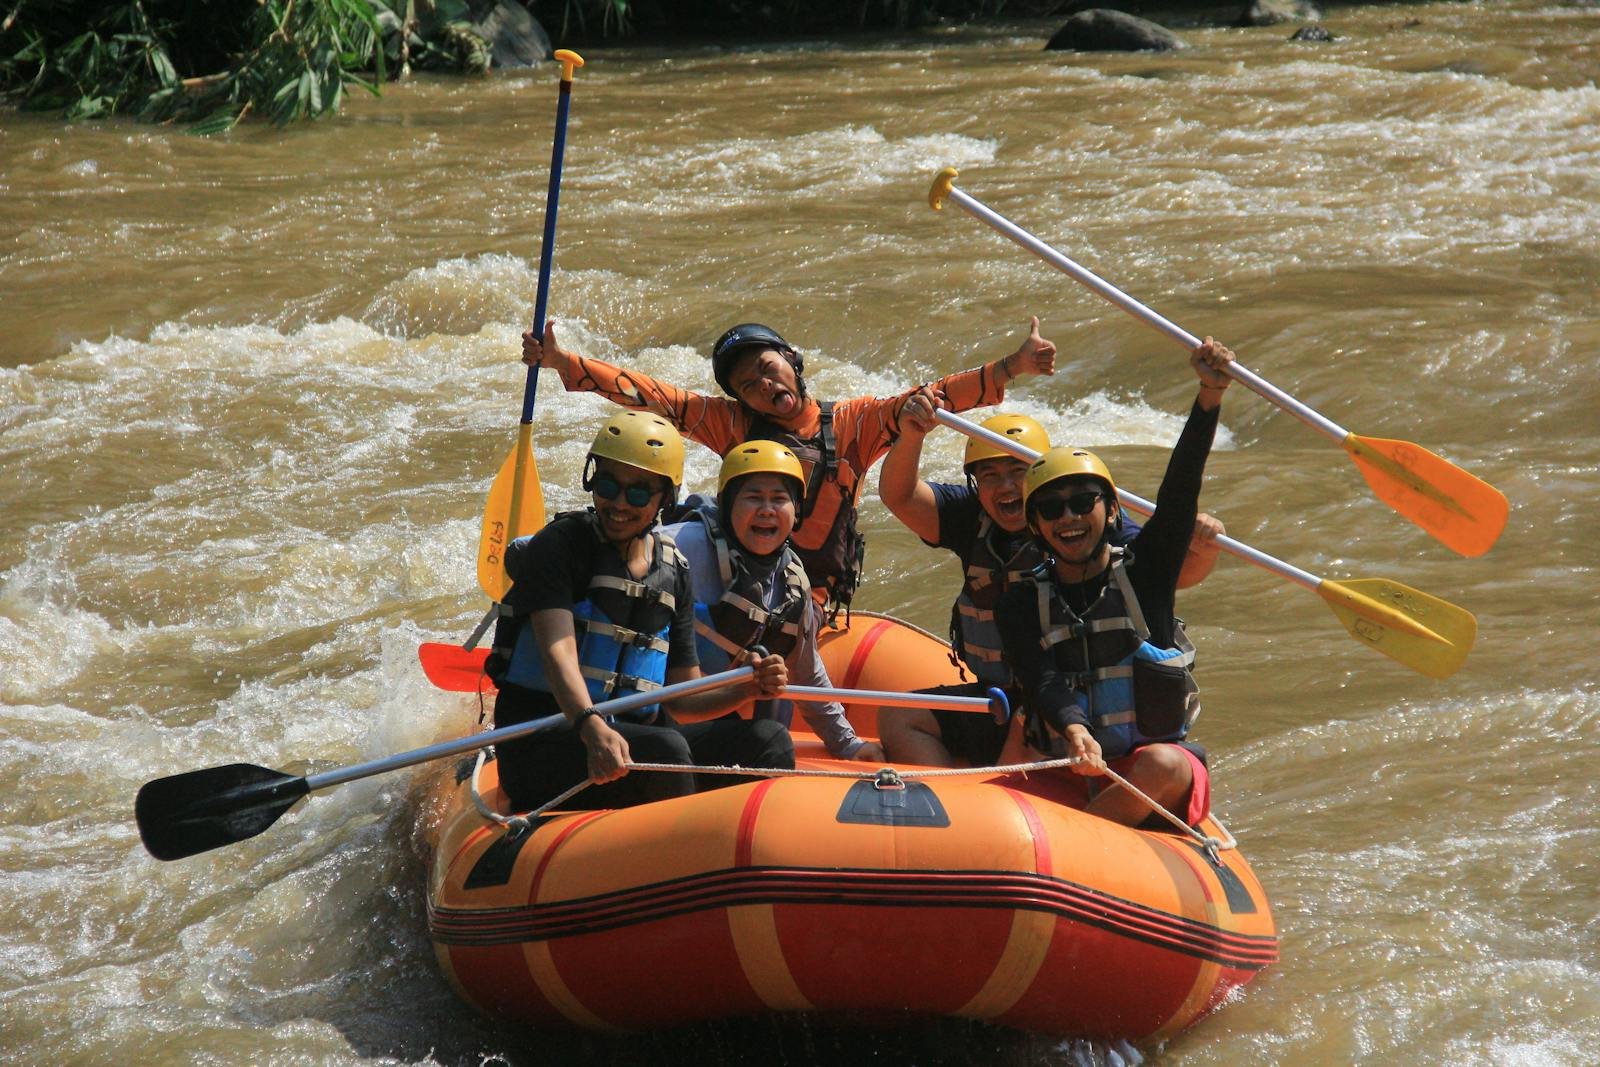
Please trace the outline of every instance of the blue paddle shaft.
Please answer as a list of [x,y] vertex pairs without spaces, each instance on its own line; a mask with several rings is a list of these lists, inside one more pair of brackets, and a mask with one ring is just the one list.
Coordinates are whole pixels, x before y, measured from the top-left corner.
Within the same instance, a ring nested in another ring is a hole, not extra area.
[[[571,98],[572,82],[564,78],[560,83],[556,124],[553,142],[540,262],[534,322],[534,332],[542,339],[545,327],[558,211],[559,191]],[[527,372],[521,420],[525,424],[531,422],[536,398],[538,375],[538,367],[529,367]]]

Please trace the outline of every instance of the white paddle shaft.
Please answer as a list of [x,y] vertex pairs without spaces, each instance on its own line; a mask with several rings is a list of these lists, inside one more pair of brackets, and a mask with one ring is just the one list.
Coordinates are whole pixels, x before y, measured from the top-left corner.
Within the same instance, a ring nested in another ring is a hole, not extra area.
[[[949,188],[949,196],[971,215],[1057,268],[1110,302],[1191,350],[1202,344],[1200,339],[1080,265],[1039,238],[988,207],[952,184]],[[1225,366],[1226,373],[1315,429],[1342,444],[1349,435],[1349,431],[1291,396],[1235,361]]]
[[[1225,535],[1217,537],[1217,542],[1223,549],[1260,567],[1314,591],[1322,584],[1323,579]],[[934,414],[938,422],[970,437],[985,441],[1027,463],[1031,463],[1039,458],[1040,454],[1003,435],[994,432],[944,409],[938,409]],[[1120,501],[1131,510],[1147,515],[1155,514],[1155,505],[1142,497],[1119,488],[1117,492]]]

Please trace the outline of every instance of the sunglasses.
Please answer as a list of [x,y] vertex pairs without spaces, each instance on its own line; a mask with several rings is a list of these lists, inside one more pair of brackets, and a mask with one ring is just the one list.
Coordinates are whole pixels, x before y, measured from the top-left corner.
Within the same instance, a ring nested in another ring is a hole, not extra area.
[[629,506],[643,507],[662,490],[658,485],[639,483],[624,486],[609,475],[597,475],[592,479],[590,487],[594,494],[605,500],[615,500],[621,493]]
[[1101,491],[1089,490],[1066,495],[1058,494],[1038,498],[1031,505],[1031,509],[1037,513],[1044,521],[1051,522],[1061,518],[1064,512],[1069,510],[1073,515],[1080,516],[1088,514],[1094,509],[1095,504],[1103,498]]

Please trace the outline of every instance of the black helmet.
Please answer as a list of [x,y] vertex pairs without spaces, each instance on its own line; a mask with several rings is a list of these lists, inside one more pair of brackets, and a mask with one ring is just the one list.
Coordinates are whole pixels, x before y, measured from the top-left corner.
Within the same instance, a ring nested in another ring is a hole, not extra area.
[[[737,395],[730,385],[729,377],[742,350],[753,346],[773,348],[783,354],[792,366],[797,377],[803,373],[803,357],[772,328],[756,323],[744,323],[727,330],[715,343],[712,350],[713,375],[719,386],[732,397]],[[804,388],[802,383],[799,390],[804,396]]]

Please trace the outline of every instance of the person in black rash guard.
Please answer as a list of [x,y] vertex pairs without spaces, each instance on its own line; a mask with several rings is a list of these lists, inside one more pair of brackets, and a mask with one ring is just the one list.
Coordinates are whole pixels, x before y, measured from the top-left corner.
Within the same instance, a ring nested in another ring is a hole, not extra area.
[[[583,808],[619,807],[695,792],[695,775],[659,772],[628,774],[628,762],[793,768],[794,745],[782,723],[743,719],[728,710],[781,689],[788,677],[781,656],[746,653],[741,662],[757,667],[754,679],[612,716],[603,715],[594,704],[700,676],[694,633],[693,597],[688,566],[669,535],[655,528],[660,510],[674,498],[682,478],[684,447],[677,429],[653,413],[627,411],[604,422],[586,459],[582,485],[592,493],[593,508],[557,516],[538,533],[511,541],[505,553],[507,573],[513,579],[487,668],[498,687],[494,722],[498,728],[560,712],[568,724],[496,745],[500,782],[518,810],[539,806],[587,777],[599,783],[568,803]],[[710,784],[729,785],[741,779],[718,776]]]
[[[975,682],[927,690],[942,695],[982,696],[989,687],[1007,687],[1012,679],[1002,659],[994,609],[1012,578],[1036,567],[1045,557],[1026,524],[1021,498],[1028,464],[986,439],[968,438],[963,459],[964,485],[925,481],[918,475],[924,437],[937,425],[933,412],[945,404],[933,390],[925,388],[908,400],[902,412],[901,433],[881,467],[879,496],[890,511],[927,544],[953,552],[961,562],[965,582],[952,608],[950,633],[953,653]],[[879,711],[880,738],[890,757],[896,761],[939,766],[996,764],[1001,758],[1011,727],[984,716],[951,711],[905,708]],[[1215,539],[1226,531],[1217,519],[1199,514],[1178,586],[1185,589],[1203,580],[1214,566],[1221,548]],[[982,427],[1040,455],[1052,446],[1042,425],[1028,416],[1003,412],[984,421]],[[1141,527],[1125,517],[1109,534],[1113,546],[1123,545],[1137,535]]]
[[[1004,660],[1021,688],[1030,743],[1048,750],[1056,737],[1064,738],[1065,754],[1081,759],[1074,772],[1099,779],[1108,765],[1168,810],[1194,825],[1209,811],[1209,779],[1202,750],[1183,740],[1199,706],[1191,670],[1193,650],[1174,614],[1175,593],[1195,522],[1204,467],[1215,435],[1222,396],[1231,380],[1224,370],[1234,353],[1208,337],[1190,356],[1201,386],[1157,493],[1155,513],[1125,548],[1113,548],[1110,534],[1122,518],[1111,474],[1096,456],[1082,449],[1053,448],[1028,468],[1022,503],[1027,523],[1046,553],[1046,561],[1028,576],[1012,583],[996,610]],[[1157,819],[1136,796],[1091,780],[1089,811],[1128,826]]]

